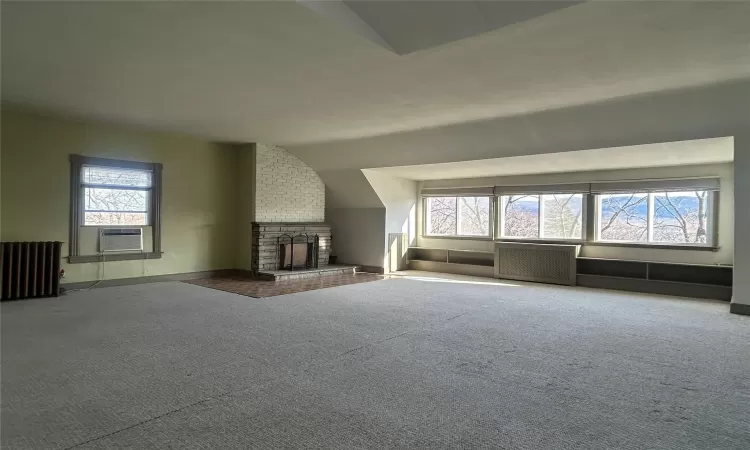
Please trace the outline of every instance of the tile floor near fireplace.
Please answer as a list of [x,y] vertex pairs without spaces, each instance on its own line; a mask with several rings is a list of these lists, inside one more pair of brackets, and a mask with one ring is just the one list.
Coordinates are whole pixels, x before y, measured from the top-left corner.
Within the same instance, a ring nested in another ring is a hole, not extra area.
[[289,270],[259,270],[256,277],[259,279],[271,281],[295,280],[322,277],[326,276],[347,275],[354,274],[358,267],[354,265],[344,265],[330,264],[321,267]]
[[352,272],[352,273],[291,280],[272,281],[255,278],[249,275],[241,275],[221,276],[203,279],[184,281],[187,283],[247,296],[257,298],[269,297],[347,285],[382,280],[385,276],[376,274],[360,272]]

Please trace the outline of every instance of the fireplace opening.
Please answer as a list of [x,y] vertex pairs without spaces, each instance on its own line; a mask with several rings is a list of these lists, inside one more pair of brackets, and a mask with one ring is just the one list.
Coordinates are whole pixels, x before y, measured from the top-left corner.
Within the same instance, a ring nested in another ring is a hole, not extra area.
[[292,244],[281,244],[282,259],[280,265],[282,270],[286,270],[303,269],[308,268],[308,254],[312,252],[309,247],[313,244],[303,243],[294,243]]
[[285,234],[278,238],[278,270],[294,270],[318,268],[318,247],[319,239],[317,235],[311,236],[307,234],[299,234],[294,236]]

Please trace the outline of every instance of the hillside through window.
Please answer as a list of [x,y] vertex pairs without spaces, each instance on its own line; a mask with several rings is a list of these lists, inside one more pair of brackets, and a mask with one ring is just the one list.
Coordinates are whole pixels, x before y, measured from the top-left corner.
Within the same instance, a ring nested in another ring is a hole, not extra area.
[[521,238],[567,240],[577,240],[582,239],[583,207],[583,194],[566,193],[564,194],[545,194],[509,195],[500,197],[500,210],[501,236],[509,238]]
[[701,190],[699,191],[683,191],[640,193],[615,193],[598,195],[598,236],[600,241],[706,245],[711,244],[709,231],[713,225],[711,212],[713,200],[713,192]]
[[602,245],[693,247],[716,248],[718,240],[719,179],[713,178],[586,183],[561,185],[495,186],[496,197],[473,195],[434,196],[424,195],[423,235],[430,237],[451,236],[469,238],[474,237],[521,241],[546,241],[563,244]]

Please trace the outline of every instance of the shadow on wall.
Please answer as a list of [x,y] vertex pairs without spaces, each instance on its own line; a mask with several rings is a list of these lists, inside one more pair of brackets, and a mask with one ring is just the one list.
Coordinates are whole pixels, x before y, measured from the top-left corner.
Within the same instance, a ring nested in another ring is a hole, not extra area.
[[[388,243],[384,263],[385,272],[392,272],[406,269],[406,256],[409,246],[415,245],[416,241],[416,204],[412,204],[408,211],[407,216],[402,223],[400,233],[394,233],[392,232],[388,234]],[[385,213],[388,214],[387,208]]]
[[327,223],[331,226],[332,240],[332,254],[337,256],[337,263],[354,264],[371,268],[382,268],[384,258],[385,224],[386,210],[382,208],[327,208],[325,213]]
[[332,238],[332,255],[337,256],[337,263],[352,264],[374,268],[382,268],[384,252],[386,211],[384,206],[361,171],[357,169],[349,170],[323,171],[317,172],[325,185],[325,222],[331,226]]
[[[361,265],[369,268],[387,271],[402,267],[407,247],[416,243],[417,181],[389,176],[376,171],[353,169],[352,170],[322,171],[318,173],[326,186],[326,222],[332,227],[332,240],[333,252],[338,262]],[[399,246],[393,247],[392,234],[403,234],[404,238]]]
[[402,233],[406,234],[407,238],[407,246],[412,246],[416,244],[416,216],[417,206],[415,201],[411,206],[409,210],[409,215],[405,220],[402,226]]
[[[376,170],[363,169],[362,172],[385,207],[386,211],[386,222],[385,226],[388,239],[385,243],[386,249],[383,262],[383,266],[386,272],[401,269],[404,265],[406,248],[416,241],[416,206],[418,185],[416,181],[388,175]],[[403,237],[395,244],[393,235],[403,233]]]

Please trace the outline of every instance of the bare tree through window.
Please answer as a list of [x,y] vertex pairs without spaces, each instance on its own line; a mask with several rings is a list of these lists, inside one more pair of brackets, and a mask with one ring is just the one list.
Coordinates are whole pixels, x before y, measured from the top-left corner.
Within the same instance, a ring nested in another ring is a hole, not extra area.
[[632,193],[630,194],[612,194],[600,196],[600,211],[601,215],[600,226],[600,239],[605,240],[617,241],[646,242],[648,235],[647,219],[648,203],[648,195],[644,193]]
[[582,235],[582,194],[550,194],[542,196],[544,208],[544,230],[543,237],[548,238],[571,239],[581,239]]
[[490,214],[491,202],[490,197],[428,197],[426,203],[426,222],[425,231],[430,235],[463,236],[490,236]]
[[539,195],[515,195],[502,197],[504,220],[504,225],[503,236],[512,237],[539,238],[539,211],[538,207]]
[[600,236],[602,240],[630,242],[643,242],[689,244],[708,244],[708,212],[711,195],[709,191],[676,191],[672,192],[613,194],[600,194]]
[[[597,239],[604,241],[625,242],[692,244],[710,244],[709,231],[713,225],[710,221],[714,195],[712,191],[696,190],[692,191],[644,192],[620,192],[595,194],[598,215],[595,222],[598,227]],[[551,193],[547,194],[529,194],[503,195],[499,197],[498,206],[499,211],[495,218],[499,219],[501,236],[515,238],[573,240],[583,240],[584,218],[584,202],[588,194],[576,193]],[[469,196],[429,197],[425,200],[425,234],[451,236],[491,236],[494,222],[491,213],[493,204],[491,197]],[[111,203],[116,204],[140,205],[138,196],[118,194],[129,201],[119,200]]]
[[654,224],[653,241],[658,242],[693,243],[707,244],[707,207],[708,191],[689,191],[687,192],[667,192],[654,194],[655,207],[654,214]]
[[456,234],[456,226],[457,222],[456,197],[430,197],[427,202],[428,204],[427,228],[428,234],[439,235],[447,235]]
[[84,166],[82,176],[84,199],[84,225],[148,225],[148,211],[152,172],[142,170],[120,169],[115,168]]
[[459,235],[488,236],[490,232],[490,201],[489,197],[459,197],[459,222],[460,224]]

